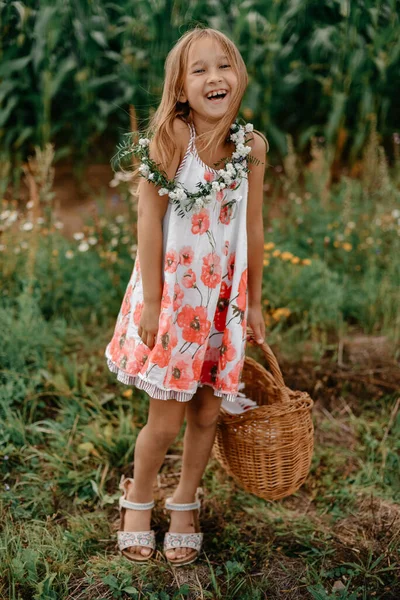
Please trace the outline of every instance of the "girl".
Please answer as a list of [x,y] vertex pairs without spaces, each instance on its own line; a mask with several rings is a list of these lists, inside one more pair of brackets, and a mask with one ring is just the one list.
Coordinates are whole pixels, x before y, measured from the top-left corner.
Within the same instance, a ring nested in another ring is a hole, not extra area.
[[134,478],[122,478],[120,486],[123,492],[120,502],[121,520],[118,543],[123,554],[131,560],[144,562],[153,555],[155,547],[154,531],[150,529],[153,485],[168,448],[175,439],[186,416],[181,478],[177,489],[164,505],[171,511],[170,527],[164,538],[164,552],[168,561],[176,565],[188,564],[197,558],[202,541],[198,518],[200,483],[212,449],[222,399],[235,402],[244,360],[247,324],[258,344],[264,341],[265,329],[261,306],[263,251],[262,188],[268,144],[262,135],[254,135],[251,123],[244,127],[235,122],[248,79],[243,59],[232,41],[216,30],[196,27],[182,36],[166,58],[165,81],[160,105],[148,127],[154,139],[141,139],[135,149],[142,158],[138,208],[138,254],[117,321],[113,337],[106,350],[108,365],[120,381],[146,391],[150,396],[148,419],[137,438],[134,459]]

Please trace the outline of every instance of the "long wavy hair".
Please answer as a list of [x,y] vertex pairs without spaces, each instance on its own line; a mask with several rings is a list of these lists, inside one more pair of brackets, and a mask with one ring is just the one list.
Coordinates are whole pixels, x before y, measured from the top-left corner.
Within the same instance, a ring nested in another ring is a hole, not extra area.
[[248,83],[248,77],[247,70],[242,57],[234,43],[223,33],[214,29],[198,26],[188,31],[181,37],[170,51],[165,62],[165,77],[161,101],[156,111],[150,120],[147,130],[147,137],[152,136],[157,155],[163,168],[170,163],[176,149],[173,142],[173,122],[176,117],[188,123],[193,123],[189,102],[182,103],[179,99],[183,90],[185,76],[187,71],[189,50],[194,43],[203,38],[208,37],[220,44],[224,51],[237,77],[238,85],[226,114],[220,120],[211,133],[199,135],[197,139],[201,142],[205,139],[209,140],[202,150],[217,147],[227,141],[231,125],[237,116],[242,99]]

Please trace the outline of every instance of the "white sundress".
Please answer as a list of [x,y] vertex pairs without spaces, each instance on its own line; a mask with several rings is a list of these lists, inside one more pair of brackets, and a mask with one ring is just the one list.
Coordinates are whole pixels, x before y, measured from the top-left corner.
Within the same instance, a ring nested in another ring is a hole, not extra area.
[[[170,201],[163,220],[163,288],[158,333],[152,351],[139,338],[138,329],[143,303],[143,292],[139,256],[137,255],[117,320],[113,336],[105,351],[109,369],[116,374],[118,380],[146,391],[152,398],[165,400],[190,401],[199,386],[208,385],[212,387],[215,395],[232,402],[236,400],[245,356],[247,312],[247,239],[246,216],[248,189],[248,180],[245,176],[236,190],[229,188],[213,194],[213,200],[199,211],[195,209],[181,217]],[[201,162],[195,144],[196,134],[193,124],[188,124],[191,133],[188,148],[175,176],[175,180],[181,182],[188,191],[196,191],[197,182],[211,179],[217,172]],[[229,201],[242,197],[232,208],[226,205]]]

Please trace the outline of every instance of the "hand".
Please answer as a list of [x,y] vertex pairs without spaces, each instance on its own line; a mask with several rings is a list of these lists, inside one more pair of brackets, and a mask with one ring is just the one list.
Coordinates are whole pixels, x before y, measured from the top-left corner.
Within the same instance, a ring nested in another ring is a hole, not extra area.
[[263,315],[261,305],[249,305],[247,319],[247,324],[251,329],[256,343],[260,344],[264,343],[265,339],[265,324]]
[[142,311],[138,328],[138,334],[143,342],[150,350],[154,348],[159,325],[160,310],[161,306],[160,302],[150,303],[145,302]]

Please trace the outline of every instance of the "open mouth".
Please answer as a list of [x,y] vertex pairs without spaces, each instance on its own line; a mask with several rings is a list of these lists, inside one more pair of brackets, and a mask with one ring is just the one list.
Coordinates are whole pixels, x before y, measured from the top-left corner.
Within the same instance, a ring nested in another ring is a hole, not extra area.
[[222,102],[225,97],[227,96],[228,92],[226,91],[221,91],[206,97],[208,100],[213,103],[217,103]]

